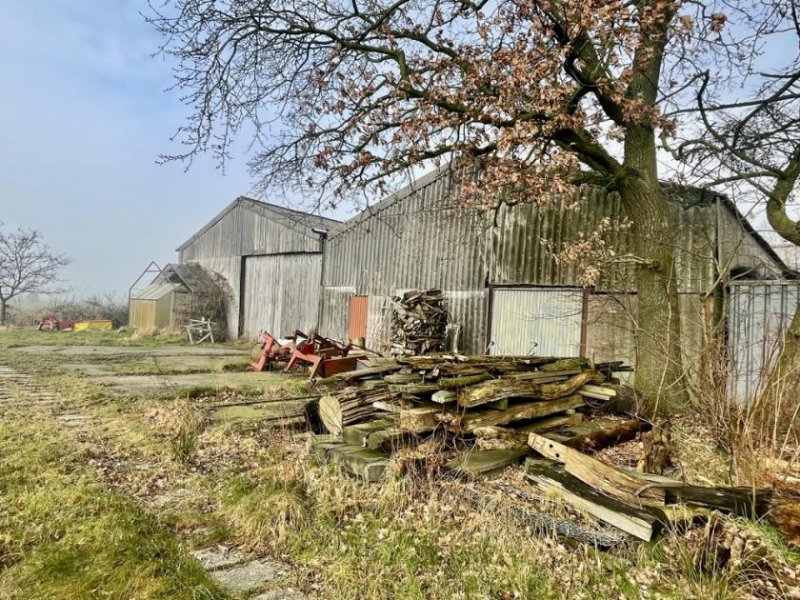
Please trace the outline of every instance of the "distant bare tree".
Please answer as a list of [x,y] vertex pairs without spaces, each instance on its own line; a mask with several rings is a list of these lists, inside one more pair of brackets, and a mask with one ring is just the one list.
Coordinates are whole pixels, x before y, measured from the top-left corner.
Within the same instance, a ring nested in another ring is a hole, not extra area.
[[16,231],[8,232],[0,227],[0,325],[6,324],[8,302],[19,295],[27,293],[51,293],[55,291],[52,287],[58,280],[58,272],[72,261],[64,254],[54,254],[43,241],[41,234],[37,231],[20,228]]

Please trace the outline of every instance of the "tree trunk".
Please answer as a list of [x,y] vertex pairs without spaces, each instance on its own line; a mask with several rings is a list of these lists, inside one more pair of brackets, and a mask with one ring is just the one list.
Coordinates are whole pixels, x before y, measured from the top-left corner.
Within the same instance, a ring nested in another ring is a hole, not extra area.
[[0,326],[6,325],[7,309],[7,299],[0,299]]
[[657,183],[651,183],[634,176],[623,181],[620,188],[622,202],[628,216],[633,223],[633,233],[638,256],[644,260],[637,273],[638,311],[636,328],[637,358],[635,372],[635,387],[642,392],[647,411],[654,413],[669,413],[688,404],[688,396],[681,351],[681,331],[678,289],[675,267],[675,230],[667,206],[667,199]]

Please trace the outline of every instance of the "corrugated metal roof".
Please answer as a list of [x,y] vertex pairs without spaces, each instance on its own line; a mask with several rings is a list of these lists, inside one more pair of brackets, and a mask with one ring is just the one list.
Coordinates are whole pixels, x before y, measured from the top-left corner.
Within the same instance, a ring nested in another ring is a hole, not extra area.
[[182,290],[182,286],[180,284],[176,284],[160,281],[155,281],[147,287],[138,295],[131,300],[158,300],[171,293],[177,290]]

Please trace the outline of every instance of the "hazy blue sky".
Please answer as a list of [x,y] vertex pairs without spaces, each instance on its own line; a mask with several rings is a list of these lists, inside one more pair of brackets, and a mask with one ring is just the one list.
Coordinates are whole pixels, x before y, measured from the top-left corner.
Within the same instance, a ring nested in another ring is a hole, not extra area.
[[13,0],[4,2],[0,22],[0,129],[3,141],[0,147],[0,220],[8,227],[23,226],[40,230],[54,250],[67,253],[75,260],[65,274],[78,294],[99,291],[124,291],[152,258],[162,263],[174,260],[176,247],[236,196],[247,193],[251,185],[244,158],[232,162],[224,176],[211,161],[196,163],[187,174],[180,164],[156,165],[159,153],[177,149],[168,141],[185,112],[175,93],[164,93],[172,79],[169,65],[151,56],[160,39],[138,13],[146,4],[141,0]]
[[[156,165],[158,154],[178,150],[169,140],[186,113],[175,92],[165,92],[172,82],[170,65],[152,56],[161,38],[138,12],[146,7],[145,0],[5,0],[0,21],[0,126],[3,142],[0,146],[0,220],[7,228],[21,226],[40,230],[54,250],[69,254],[74,261],[65,274],[77,294],[110,291],[123,293],[152,258],[162,264],[175,259],[175,248],[235,197],[250,192],[251,181],[242,155],[229,164],[224,176],[210,159],[197,161],[187,173],[181,164]],[[283,204],[279,197],[267,200]]]

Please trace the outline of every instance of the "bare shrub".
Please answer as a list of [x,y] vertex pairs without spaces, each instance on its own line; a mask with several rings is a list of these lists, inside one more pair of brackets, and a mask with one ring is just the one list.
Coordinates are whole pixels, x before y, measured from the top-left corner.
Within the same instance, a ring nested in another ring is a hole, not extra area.
[[127,325],[128,321],[128,309],[126,300],[112,292],[104,294],[98,294],[82,299],[56,299],[50,306],[50,312],[65,320],[95,319],[110,320],[115,328]]
[[208,276],[192,293],[186,294],[184,300],[178,304],[177,321],[179,327],[185,326],[192,319],[208,318],[214,323],[213,332],[215,339],[225,339],[228,333],[227,320],[227,312],[233,297],[233,291],[225,278],[218,273],[208,272]]
[[777,460],[791,469],[797,464],[798,454],[797,418],[800,407],[796,400],[796,391],[779,387],[783,382],[770,377],[771,367],[781,348],[781,340],[774,340],[772,347],[764,350],[764,362],[759,372],[749,398],[738,398],[734,388],[736,379],[733,365],[722,342],[709,343],[703,351],[701,370],[697,392],[698,405],[696,413],[701,422],[710,429],[718,446],[731,456],[733,478],[744,484],[770,484],[776,474],[765,467],[766,463],[773,463]]

